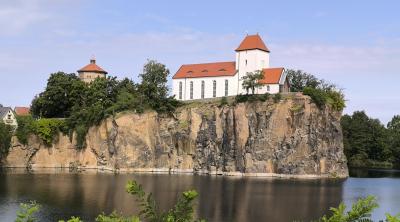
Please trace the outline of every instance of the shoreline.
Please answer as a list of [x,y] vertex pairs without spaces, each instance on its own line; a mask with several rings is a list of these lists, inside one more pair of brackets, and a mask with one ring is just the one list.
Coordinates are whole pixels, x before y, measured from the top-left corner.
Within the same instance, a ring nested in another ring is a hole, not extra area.
[[291,179],[346,179],[350,176],[334,176],[327,174],[288,174],[266,173],[244,173],[236,171],[234,172],[210,171],[207,170],[195,171],[192,169],[183,170],[181,169],[157,168],[135,168],[137,169],[127,168],[115,169],[107,167],[79,167],[75,168],[63,167],[33,167],[29,168],[18,166],[0,166],[0,169],[14,169],[19,170],[24,169],[33,172],[43,170],[68,170],[68,172],[82,173],[89,172],[105,173],[124,174],[136,173],[145,174],[172,174],[179,175],[177,174],[188,175],[207,175],[212,176],[231,177],[242,178],[246,177],[253,178],[268,178]]

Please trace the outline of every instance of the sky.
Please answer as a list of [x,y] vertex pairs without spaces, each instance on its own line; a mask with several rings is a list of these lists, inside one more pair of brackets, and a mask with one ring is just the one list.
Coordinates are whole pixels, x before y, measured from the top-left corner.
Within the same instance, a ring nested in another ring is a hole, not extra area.
[[246,35],[258,33],[271,51],[270,58],[272,67],[283,67],[303,70],[338,85],[344,91],[347,101],[346,113],[351,113],[357,110],[365,110],[367,114],[386,123],[395,115],[400,113],[400,20],[400,1],[341,0],[331,1],[310,0],[296,1],[268,1],[204,0],[200,1],[178,0],[159,1],[85,0],[0,0],[0,103],[6,106],[29,106],[33,97],[44,89],[50,74],[59,71],[71,73],[88,64],[91,57],[95,56],[98,64],[111,75],[120,78],[127,77],[136,81],[147,59],[154,59],[165,64],[171,70],[171,76],[184,64],[224,61],[235,61],[235,49]]

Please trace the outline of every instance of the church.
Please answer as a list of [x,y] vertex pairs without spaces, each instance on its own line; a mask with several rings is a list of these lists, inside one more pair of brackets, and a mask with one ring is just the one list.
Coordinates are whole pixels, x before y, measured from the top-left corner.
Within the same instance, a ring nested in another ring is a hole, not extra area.
[[247,73],[262,70],[264,78],[260,80],[262,86],[254,91],[258,94],[268,93],[273,94],[285,92],[289,92],[289,84],[287,79],[287,75],[283,67],[271,68],[269,64],[270,56],[270,51],[257,33],[256,35],[247,35],[236,49],[236,57],[235,61],[208,63],[182,65],[173,77],[173,93],[176,99],[184,101],[189,100],[203,99],[220,97],[233,96],[241,94],[246,94],[246,90],[242,86],[243,78]]

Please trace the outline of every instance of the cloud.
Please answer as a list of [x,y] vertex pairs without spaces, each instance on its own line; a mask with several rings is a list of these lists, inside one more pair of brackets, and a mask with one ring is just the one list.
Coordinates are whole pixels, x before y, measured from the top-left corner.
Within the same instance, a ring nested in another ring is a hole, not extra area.
[[3,34],[15,34],[19,33],[23,31],[33,24],[43,22],[51,17],[47,11],[43,10],[41,6],[46,3],[43,1],[31,0],[27,1],[21,0],[16,0],[12,1],[0,1],[0,28],[1,26],[0,33]]

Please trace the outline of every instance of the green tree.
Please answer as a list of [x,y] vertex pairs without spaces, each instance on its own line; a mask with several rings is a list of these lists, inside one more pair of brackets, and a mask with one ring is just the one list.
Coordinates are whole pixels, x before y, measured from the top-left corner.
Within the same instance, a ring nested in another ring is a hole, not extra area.
[[350,115],[344,115],[341,120],[344,140],[344,150],[351,166],[373,166],[374,164],[385,163],[390,163],[392,154],[390,148],[388,134],[386,128],[381,124],[379,120],[368,117],[364,111],[357,111]]
[[1,159],[7,154],[11,144],[12,130],[10,126],[3,123],[1,119],[0,121],[0,162],[1,164]]
[[70,114],[73,106],[82,102],[82,93],[85,92],[85,84],[74,74],[68,74],[61,72],[50,74],[45,91],[36,96],[32,102],[31,111],[33,115],[38,117],[55,118],[53,117],[61,118],[68,117]]
[[302,71],[303,70],[298,70],[288,69],[287,71],[286,69],[287,75],[287,77],[290,84],[290,88],[292,92],[302,92],[305,87],[318,88],[321,84],[321,80],[320,80],[313,75]]
[[389,134],[390,146],[392,150],[393,161],[396,166],[396,167],[400,167],[400,115],[395,115],[387,125],[388,133]]
[[164,104],[167,99],[168,99],[168,95],[167,78],[170,72],[165,65],[158,62],[154,60],[150,60],[144,65],[143,72],[139,76],[141,80],[139,87],[139,91],[143,96],[144,101],[141,102],[147,102],[150,106],[152,108],[157,111],[165,109]]
[[254,72],[250,72],[246,73],[246,75],[242,77],[242,86],[246,91],[247,95],[249,92],[249,90],[251,90],[251,94],[254,95],[255,91],[256,88],[260,88],[262,85],[262,83],[260,83],[260,79],[261,81],[264,77],[264,73],[260,70],[258,70]]

